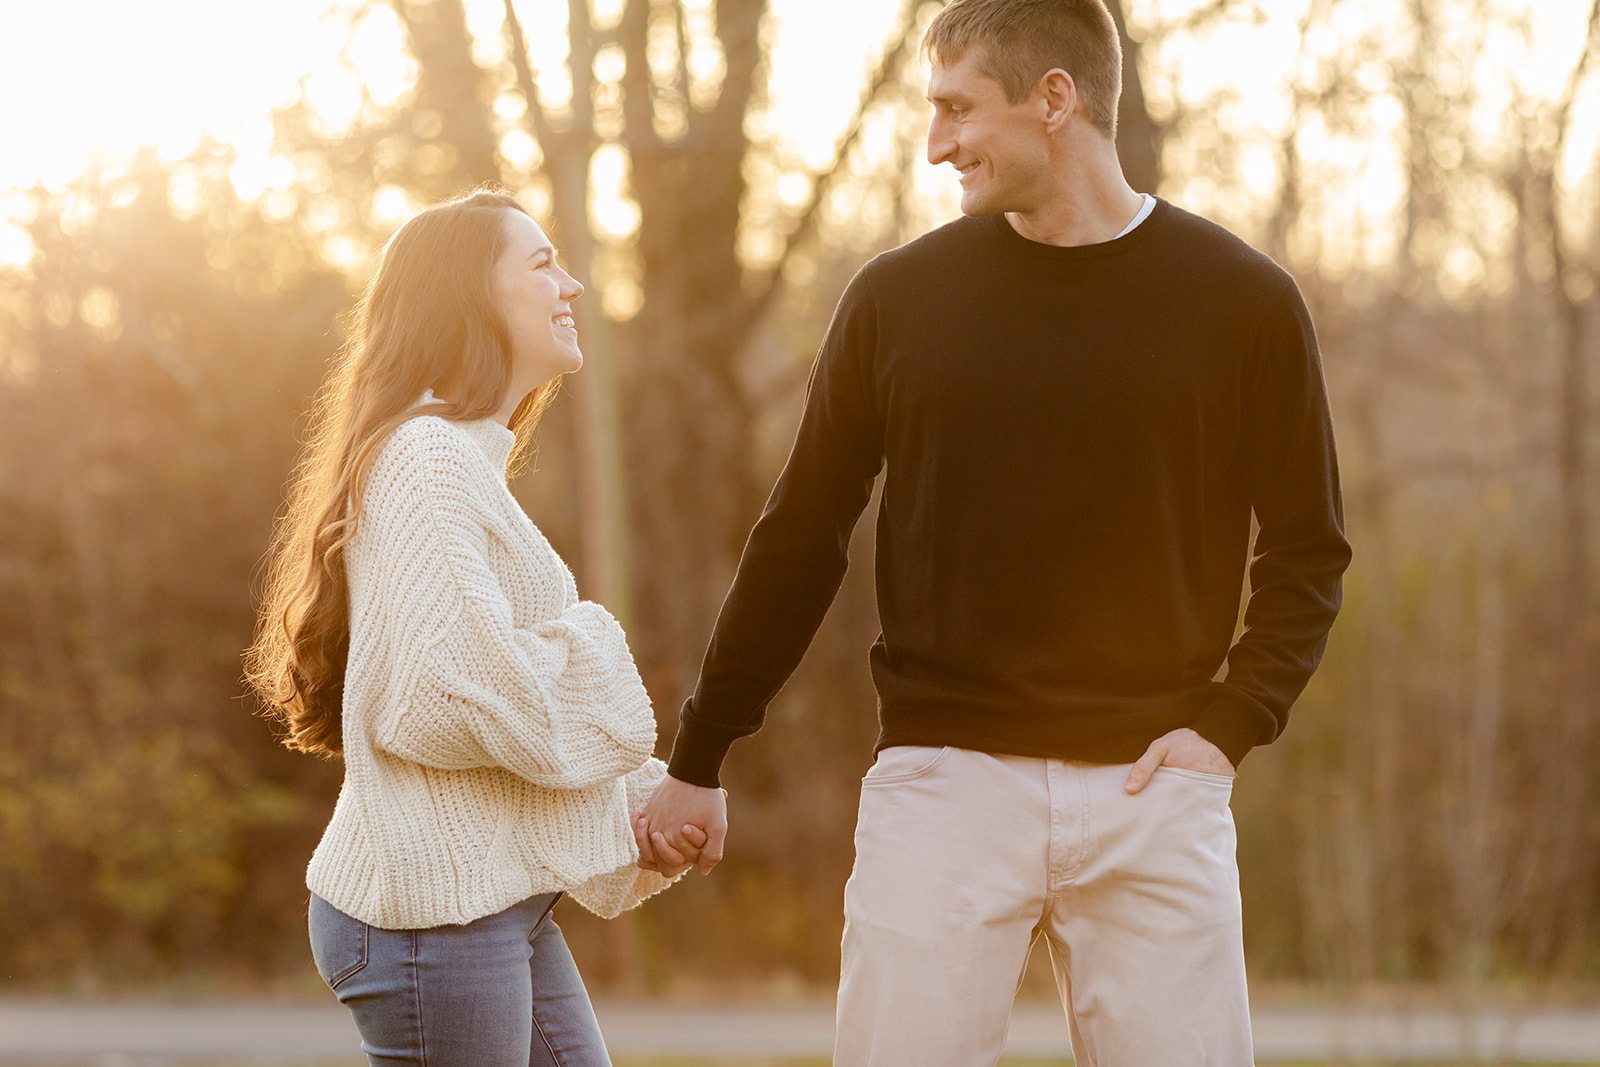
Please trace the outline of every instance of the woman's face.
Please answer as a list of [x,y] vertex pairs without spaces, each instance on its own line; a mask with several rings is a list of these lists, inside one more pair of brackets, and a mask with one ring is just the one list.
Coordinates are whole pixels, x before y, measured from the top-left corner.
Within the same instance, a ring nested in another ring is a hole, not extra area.
[[583,291],[583,287],[556,264],[554,248],[535,220],[517,210],[503,210],[503,249],[491,272],[492,295],[507,325],[513,348],[513,365],[509,400],[513,404],[549,380],[578,369],[583,362],[570,305]]

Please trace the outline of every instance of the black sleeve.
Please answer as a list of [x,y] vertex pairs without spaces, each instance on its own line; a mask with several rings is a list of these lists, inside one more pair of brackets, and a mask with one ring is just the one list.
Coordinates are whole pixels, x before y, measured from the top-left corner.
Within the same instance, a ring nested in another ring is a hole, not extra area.
[[717,786],[720,766],[732,741],[760,728],[767,706],[797,666],[835,596],[847,567],[850,535],[870,496],[873,482],[883,463],[883,428],[876,398],[873,369],[879,323],[866,271],[858,273],[839,302],[813,367],[801,423],[787,463],[747,543],[706,652],[696,690],[683,708],[669,768],[675,778],[701,786]]
[[1251,588],[1242,635],[1229,652],[1227,678],[1193,727],[1237,764],[1251,747],[1272,741],[1282,732],[1291,707],[1320,661],[1331,625],[1341,603],[1341,577],[1352,555],[1343,531],[1343,514],[1330,410],[1314,329],[1298,289],[1290,281],[1268,312],[1247,367],[1241,445],[1258,532],[1249,571]]

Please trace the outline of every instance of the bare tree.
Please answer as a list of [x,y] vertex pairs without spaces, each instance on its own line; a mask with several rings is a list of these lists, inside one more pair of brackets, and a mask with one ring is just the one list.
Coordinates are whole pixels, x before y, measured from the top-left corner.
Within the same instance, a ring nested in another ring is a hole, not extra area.
[[[591,306],[583,327],[587,349],[615,338],[615,348],[574,389],[583,402],[582,450],[585,458],[585,569],[615,602],[636,605],[636,647],[659,705],[670,712],[692,681],[698,655],[747,530],[759,509],[766,474],[749,462],[758,401],[741,382],[741,364],[751,337],[780,288],[789,252],[810,235],[825,189],[860,135],[859,113],[840,140],[833,161],[813,177],[813,196],[794,222],[777,263],[755,277],[737,251],[748,155],[754,150],[746,118],[763,101],[764,55],[760,34],[767,0],[721,0],[716,6],[715,40],[724,67],[713,99],[696,101],[688,80],[688,56],[695,46],[680,4],[630,0],[614,30],[598,32],[584,0],[571,0],[568,16],[573,103],[570,123],[560,128],[539,97],[517,14],[507,0],[507,35],[531,127],[544,152],[557,220],[587,219],[589,163],[602,140],[595,128],[594,98],[601,90],[592,63],[602,41],[622,49],[620,129],[613,140],[626,148],[641,224],[632,250],[644,299],[632,321],[612,327]],[[920,3],[908,3],[861,100],[864,111],[899,68]],[[567,221],[566,255],[579,269],[592,268],[593,241]],[[651,42],[671,40],[678,63],[652,66]],[[635,490],[621,488],[625,470]]]

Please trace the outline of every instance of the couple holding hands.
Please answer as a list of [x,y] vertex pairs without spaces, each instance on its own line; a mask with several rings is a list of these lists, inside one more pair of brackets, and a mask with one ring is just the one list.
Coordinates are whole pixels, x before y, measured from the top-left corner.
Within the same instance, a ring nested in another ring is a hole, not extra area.
[[[354,1015],[371,1063],[469,1067],[609,1063],[582,980],[549,912],[562,893],[608,917],[721,860],[728,819],[718,771],[731,742],[750,733],[801,657],[844,577],[850,534],[883,472],[874,569],[882,631],[870,653],[882,733],[862,788],[854,870],[847,885],[836,1064],[988,1066],[1000,1058],[1015,989],[1035,939],[1048,943],[1079,1065],[1169,1067],[1252,1063],[1231,793],[1234,770],[1251,747],[1273,741],[1322,655],[1348,561],[1326,389],[1310,317],[1290,275],[1218,226],[1127,185],[1113,143],[1122,64],[1117,30],[1102,0],[952,0],[931,23],[928,158],[960,173],[962,217],[866,264],[844,292],[817,356],[792,453],[748,542],[666,764],[655,758],[655,717],[620,627],[602,606],[579,599],[572,574],[509,493],[507,479],[558,379],[583,363],[570,306],[583,293],[534,219],[511,197],[486,190],[421,211],[389,239],[319,406],[278,533],[250,680],[281,714],[291,748],[344,756],[344,788],[308,871],[311,948],[320,973]],[[1235,636],[1247,566],[1251,595]]]

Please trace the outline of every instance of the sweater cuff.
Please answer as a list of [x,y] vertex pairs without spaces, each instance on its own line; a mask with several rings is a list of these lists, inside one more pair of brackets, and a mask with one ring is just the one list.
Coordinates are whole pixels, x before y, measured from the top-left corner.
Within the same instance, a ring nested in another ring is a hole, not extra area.
[[1221,750],[1236,769],[1250,749],[1271,739],[1275,734],[1273,717],[1265,707],[1242,691],[1223,684],[1216,698],[1201,711],[1190,727]]
[[701,787],[716,788],[720,786],[719,773],[721,765],[733,741],[747,734],[748,730],[704,721],[694,716],[691,702],[686,704],[681,713],[667,772],[678,780]]

